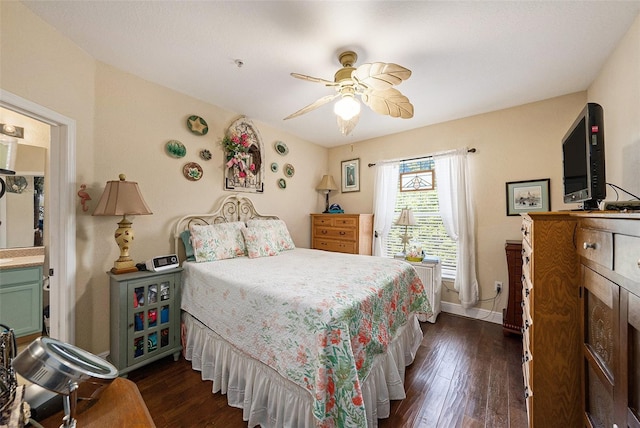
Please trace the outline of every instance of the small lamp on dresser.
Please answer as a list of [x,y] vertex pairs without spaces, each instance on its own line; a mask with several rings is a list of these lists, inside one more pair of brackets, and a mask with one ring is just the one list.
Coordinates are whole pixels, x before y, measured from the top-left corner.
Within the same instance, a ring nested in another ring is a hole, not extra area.
[[325,193],[325,210],[323,213],[329,213],[329,195],[330,191],[339,189],[338,188],[332,176],[330,175],[324,175],[321,181],[316,188],[316,190],[321,191]]
[[123,174],[119,174],[119,181],[108,181],[104,191],[93,213],[94,216],[118,216],[122,215],[122,219],[118,224],[118,228],[115,232],[115,239],[120,251],[120,257],[114,262],[114,266],[111,270],[112,273],[118,274],[137,271],[135,264],[129,254],[130,247],[134,238],[134,234],[131,221],[126,218],[126,215],[150,215],[152,213],[143,198],[136,182],[126,181],[126,176]]

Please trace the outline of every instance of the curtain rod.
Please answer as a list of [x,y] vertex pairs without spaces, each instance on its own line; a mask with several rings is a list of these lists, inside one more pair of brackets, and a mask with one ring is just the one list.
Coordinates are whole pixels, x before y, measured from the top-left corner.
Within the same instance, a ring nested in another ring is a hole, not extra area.
[[[384,161],[380,161],[377,163],[398,162],[403,162],[421,159],[428,157],[432,157],[436,155],[444,154],[446,153],[453,152],[456,150],[451,150],[449,151],[439,152],[427,155],[403,159],[392,160]],[[466,151],[469,153],[476,153],[476,148],[471,148]],[[372,167],[376,165],[376,163],[370,163],[369,162],[368,167]]]

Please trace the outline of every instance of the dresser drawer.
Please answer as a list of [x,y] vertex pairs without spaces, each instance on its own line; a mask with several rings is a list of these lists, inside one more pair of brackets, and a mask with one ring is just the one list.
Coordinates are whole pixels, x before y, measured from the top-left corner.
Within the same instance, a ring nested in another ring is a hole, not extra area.
[[331,226],[340,227],[340,226],[352,228],[356,226],[358,222],[356,217],[352,217],[336,216],[327,215],[327,216],[314,216],[313,226]]
[[631,236],[619,234],[614,234],[614,252],[615,256],[614,267],[614,271],[636,282],[640,282],[640,237]]
[[322,250],[354,254],[357,253],[356,243],[353,241],[343,241],[328,239],[317,238],[315,241],[315,246],[314,248]]
[[577,232],[576,244],[578,254],[583,257],[603,266],[608,269],[613,269],[613,235],[608,232],[584,228],[579,228]]
[[353,228],[349,229],[328,227],[318,226],[320,227],[314,227],[314,236],[319,239],[326,238],[330,238],[351,241],[356,241],[356,230]]

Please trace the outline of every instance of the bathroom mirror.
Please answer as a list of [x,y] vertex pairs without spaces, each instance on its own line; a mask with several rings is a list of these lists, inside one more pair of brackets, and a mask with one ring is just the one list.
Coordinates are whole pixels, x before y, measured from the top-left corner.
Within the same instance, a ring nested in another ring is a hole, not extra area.
[[31,146],[20,144],[15,175],[1,175],[6,184],[6,192],[0,200],[0,249],[43,246],[43,238],[45,214],[45,170],[46,148]]

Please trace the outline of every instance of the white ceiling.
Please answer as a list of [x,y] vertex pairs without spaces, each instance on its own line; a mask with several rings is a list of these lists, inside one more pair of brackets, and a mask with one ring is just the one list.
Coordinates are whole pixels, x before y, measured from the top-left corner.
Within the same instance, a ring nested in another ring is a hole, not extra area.
[[[585,90],[640,11],[639,1],[353,1],[48,1],[23,1],[35,13],[97,59],[148,80],[268,124],[315,143],[330,147]],[[360,121],[350,136],[341,136],[330,104],[299,117],[283,122],[286,116],[334,90],[323,85],[291,78],[290,71],[331,80],[340,66],[336,55],[346,48],[354,49],[359,56],[356,66],[369,62],[394,62],[412,70],[412,78],[395,87],[410,99],[416,111],[412,120],[378,115],[363,106]],[[238,58],[245,63],[240,69],[234,62]]]

